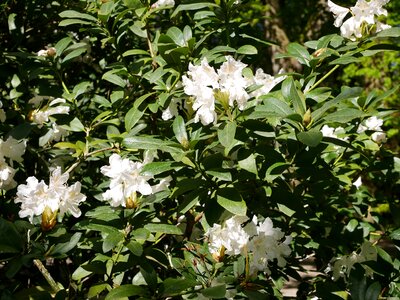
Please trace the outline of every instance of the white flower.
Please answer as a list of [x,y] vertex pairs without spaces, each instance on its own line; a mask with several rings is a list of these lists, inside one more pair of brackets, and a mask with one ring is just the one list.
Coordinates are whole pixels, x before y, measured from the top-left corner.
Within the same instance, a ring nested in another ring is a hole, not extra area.
[[60,198],[59,208],[60,212],[61,217],[62,216],[67,212],[71,213],[74,217],[78,218],[81,214],[81,212],[79,208],[78,207],[80,203],[85,201],[86,200],[86,196],[81,193],[80,194],[81,186],[81,182],[77,182],[63,190],[63,197]]
[[[51,115],[60,114],[68,114],[70,109],[70,107],[66,105],[59,105],[57,104],[62,104],[66,103],[66,100],[61,98],[57,98],[53,100],[47,105],[42,109],[38,109],[33,112],[32,117],[32,121],[39,125],[39,127],[42,127],[44,123],[48,122]],[[31,100],[33,103],[37,103],[36,102],[32,100],[36,98],[32,98]]]
[[366,120],[361,124],[359,126],[357,130],[357,133],[362,133],[366,131],[367,130],[376,131],[371,135],[371,139],[378,144],[383,143],[387,141],[386,135],[382,130],[381,126],[383,125],[383,120],[374,116],[372,116]]
[[122,159],[120,155],[113,153],[109,159],[109,165],[101,167],[100,172],[106,176],[111,178],[110,187],[107,191],[103,193],[103,198],[110,201],[111,206],[116,207],[121,205],[126,207],[126,202],[128,198],[132,198],[138,192],[143,195],[149,195],[158,192],[167,188],[171,179],[170,177],[163,179],[158,185],[152,186],[147,182],[154,177],[140,174],[144,165],[152,161],[153,158],[149,152],[145,152],[145,156],[143,162],[134,162],[128,159],[129,158]]
[[277,260],[278,266],[282,267],[286,265],[286,261],[284,257],[290,255],[291,251],[289,244],[291,240],[290,236],[285,236],[281,229],[273,227],[273,224],[270,218],[266,218],[263,223],[257,224],[257,216],[253,217],[252,221],[243,226],[249,219],[245,216],[235,216],[225,221],[224,225],[214,224],[213,227],[209,228],[205,234],[208,238],[210,252],[214,255],[217,254],[217,257],[225,252],[228,255],[250,255],[250,272],[253,274],[259,271],[264,271],[269,273],[268,265],[270,261]]
[[335,19],[334,26],[338,27],[342,25],[343,21],[346,16],[350,11],[348,8],[342,7],[336,4],[329,0],[328,1],[328,6],[330,10],[334,15]]
[[226,61],[223,63],[218,71],[219,78],[219,82],[221,91],[229,93],[229,104],[232,108],[234,105],[234,101],[236,101],[240,110],[243,110],[247,101],[250,97],[245,90],[248,86],[247,80],[243,77],[242,72],[247,65],[239,61],[237,61],[231,56],[226,56]]
[[358,189],[362,184],[362,180],[361,177],[362,176],[358,177],[356,181],[354,183],[353,181],[353,185]]
[[367,130],[380,131],[383,124],[383,120],[376,117],[377,116],[373,116],[369,118],[365,121],[365,125],[367,128]]
[[[284,257],[290,255],[291,251],[289,244],[291,242],[291,238],[283,233],[280,228],[274,228],[271,218],[266,218],[263,223],[259,224],[257,227],[257,234],[251,239],[248,247],[253,255],[250,266],[250,272],[253,274],[258,271],[262,271],[269,272],[268,261],[277,260],[278,266],[283,267],[286,265],[286,261]],[[281,240],[285,238],[283,242]]]
[[371,135],[371,139],[375,142],[379,144],[384,143],[387,141],[387,138],[385,133],[383,132],[375,132]]
[[69,134],[69,131],[63,128],[54,122],[52,124],[52,128],[49,130],[51,135],[51,136],[47,142],[49,143],[53,141],[60,141],[61,139]]
[[178,107],[181,103],[181,101],[179,99],[173,98],[170,102],[168,107],[162,113],[162,119],[164,120],[168,120],[174,117],[178,116]]
[[22,156],[24,154],[26,147],[26,140],[17,140],[10,136],[11,137],[8,137],[6,141],[4,141],[0,139],[0,154],[9,158],[14,161],[22,162],[23,161]]
[[8,190],[13,188],[17,185],[13,178],[15,174],[16,170],[9,166],[5,161],[3,157],[0,157],[0,189]]
[[37,56],[47,57],[48,56],[47,51],[48,50],[41,49],[43,50],[39,50],[37,53]]
[[[332,279],[335,281],[341,277],[345,278],[345,279],[349,277],[350,273],[353,268],[354,264],[358,263],[362,263],[368,261],[377,261],[377,251],[376,247],[372,245],[369,241],[364,241],[361,246],[361,250],[359,254],[353,251],[350,255],[346,255],[335,259],[333,259],[333,267],[329,267],[325,272],[333,271],[332,275]],[[366,276],[372,276],[373,272],[369,268],[365,268]]]
[[74,217],[79,217],[81,213],[78,207],[80,203],[86,200],[86,196],[80,193],[81,184],[77,182],[72,186],[68,187],[67,182],[69,175],[68,173],[61,173],[61,168],[57,167],[52,173],[50,177],[50,181],[48,186],[42,179],[39,183],[37,178],[33,176],[28,178],[26,185],[20,184],[17,189],[17,197],[15,200],[16,203],[21,203],[21,209],[18,215],[22,218],[27,217],[32,222],[34,216],[38,216],[42,214],[47,207],[53,212],[60,210],[60,216],[62,217],[66,212],[70,212]]
[[[373,0],[369,1],[363,0],[358,0],[355,6],[348,9],[335,4],[329,0],[328,3],[329,10],[334,14],[335,18],[334,26],[340,27],[341,35],[352,40],[362,37],[363,24],[372,25],[376,24],[375,32],[378,32],[391,26],[383,24],[376,20],[375,16],[386,16],[387,12],[382,6],[388,3],[390,0]],[[351,11],[352,16],[344,22],[343,21],[346,16]]]
[[[255,75],[252,79],[251,84],[254,84],[260,86],[259,88],[252,92],[250,94],[251,97],[259,97],[259,96],[268,94],[274,87],[286,78],[286,76],[280,76],[275,78],[274,76],[267,74],[261,69],[257,69]],[[281,70],[279,73],[283,72]]]
[[175,6],[175,1],[173,0],[159,0],[153,4],[152,7],[153,8],[158,8],[168,6]]

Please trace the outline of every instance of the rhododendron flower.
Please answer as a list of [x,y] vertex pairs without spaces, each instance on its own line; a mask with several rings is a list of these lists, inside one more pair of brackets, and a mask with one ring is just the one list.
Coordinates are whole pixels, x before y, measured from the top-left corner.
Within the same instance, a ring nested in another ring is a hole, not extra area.
[[383,125],[383,120],[374,116],[372,116],[364,121],[362,124],[360,124],[357,130],[357,133],[362,133],[366,131],[366,130],[375,131],[371,136],[371,139],[377,143],[387,142],[386,141],[386,135],[382,130],[381,126]]
[[62,173],[60,167],[58,167],[51,173],[49,185],[48,185],[42,180],[39,182],[37,178],[33,176],[29,177],[26,185],[22,184],[17,187],[17,197],[15,200],[16,203],[21,203],[21,208],[19,215],[21,218],[28,217],[31,222],[33,221],[33,217],[41,215],[45,210],[49,210],[55,214],[59,211],[60,217],[62,217],[67,212],[71,213],[74,217],[78,217],[82,214],[78,207],[82,202],[86,200],[86,196],[80,193],[81,186],[79,182],[77,182],[71,186],[66,185],[69,177],[69,173]]
[[[256,97],[266,94],[277,84],[286,77],[275,78],[266,74],[259,68],[256,72],[256,76],[252,78],[246,78],[242,74],[247,65],[241,62],[236,60],[231,56],[225,56],[226,60],[216,72],[208,63],[206,57],[202,60],[200,65],[196,66],[189,64],[188,76],[182,76],[182,83],[186,94],[193,97],[194,101],[192,107],[196,112],[194,122],[202,121],[203,126],[215,122],[217,116],[215,110],[215,102],[219,101],[225,109],[228,107],[234,107],[236,103],[239,110],[243,110],[251,97]],[[164,119],[168,118],[175,112],[176,106],[171,105],[163,114]],[[252,85],[259,85],[258,89],[249,94],[246,89]]]
[[[337,258],[333,260],[333,266],[331,265],[324,271],[328,273],[332,271],[332,279],[335,281],[342,277],[346,279],[349,277],[350,273],[353,268],[354,264],[358,263],[362,263],[368,261],[377,261],[377,248],[368,241],[364,241],[361,247],[360,253],[353,252],[349,255],[344,256]],[[365,268],[365,276],[373,276],[373,271],[369,268]]]
[[[258,68],[255,75],[252,79],[250,83],[259,86],[256,90],[250,93],[251,98],[252,97],[259,97],[259,96],[268,94],[274,87],[286,78],[286,76],[283,76],[275,77],[271,75],[264,73],[263,69]],[[283,73],[282,69],[279,73]]]
[[175,1],[173,0],[159,0],[153,4],[152,7],[153,8],[159,8],[169,6],[175,6]]
[[[49,117],[52,115],[59,114],[68,114],[70,109],[70,107],[66,105],[65,106],[66,100],[62,98],[57,98],[52,100],[49,104],[40,109],[36,109],[36,110],[32,112],[31,118],[34,123],[38,124],[39,127],[42,127],[45,123],[49,121]],[[32,104],[40,105],[40,100],[38,104],[38,102],[37,97],[30,99],[29,103],[34,103]]]
[[122,205],[123,207],[127,207],[127,201],[132,198],[136,198],[136,193],[138,192],[143,195],[149,195],[160,191],[167,188],[169,184],[170,178],[166,178],[157,185],[153,187],[147,182],[154,177],[150,176],[140,174],[144,165],[152,161],[153,157],[146,152],[143,162],[134,162],[127,158],[122,159],[120,155],[113,153],[109,159],[109,165],[101,167],[101,172],[106,176],[111,178],[110,187],[107,191],[103,193],[103,198],[110,201],[111,206],[116,207]]
[[4,141],[0,138],[0,155],[3,156],[7,157],[14,161],[21,162],[22,162],[22,155],[24,154],[26,147],[26,140],[17,140],[10,136],[11,137],[8,137],[6,141]]
[[358,189],[362,184],[362,180],[361,177],[362,176],[358,177],[356,181],[354,183],[353,181],[353,185]]
[[4,157],[0,157],[0,189],[8,190],[14,188],[17,184],[14,180],[13,178],[15,174],[16,170],[11,167],[5,162]]
[[271,218],[267,218],[261,223],[257,225],[257,233],[251,240],[248,247],[249,251],[251,251],[253,256],[250,265],[250,273],[254,274],[258,271],[265,271],[269,274],[268,262],[276,259],[278,266],[283,267],[286,265],[286,261],[283,257],[290,255],[291,251],[289,244],[292,239],[288,236],[286,237],[280,228],[274,228]]
[[[328,1],[328,6],[330,10],[335,16],[335,20],[334,24],[336,27],[340,27],[341,32],[341,36],[354,40],[357,38],[361,38],[363,34],[363,24],[371,25],[375,25],[375,32],[378,32],[391,26],[383,24],[376,20],[375,16],[386,16],[387,12],[382,6],[388,3],[390,0],[373,0],[369,1],[363,0],[358,0],[355,6],[351,7],[350,9],[337,5],[329,0]],[[353,16],[343,22],[344,19],[350,11]]]
[[204,234],[208,237],[209,249],[213,256],[219,259],[221,254],[234,255],[250,255],[250,273],[254,274],[259,271],[264,271],[269,273],[268,263],[277,259],[278,266],[282,267],[286,265],[286,261],[284,257],[290,255],[291,251],[289,244],[291,240],[290,236],[285,236],[283,232],[278,228],[274,228],[271,219],[267,218],[262,223],[258,223],[254,215],[252,221],[243,226],[249,219],[244,216],[235,216],[225,221],[224,225],[215,224]]

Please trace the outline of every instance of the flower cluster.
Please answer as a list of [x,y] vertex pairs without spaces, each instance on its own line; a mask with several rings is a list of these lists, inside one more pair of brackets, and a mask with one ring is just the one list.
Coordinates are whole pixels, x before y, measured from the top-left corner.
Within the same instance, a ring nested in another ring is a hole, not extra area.
[[110,201],[111,206],[116,207],[121,205],[122,207],[133,208],[137,205],[136,201],[138,192],[143,195],[150,195],[166,189],[171,181],[170,177],[162,179],[157,185],[152,186],[147,182],[154,177],[150,176],[142,175],[141,172],[144,165],[151,162],[154,159],[150,152],[145,152],[145,154],[143,162],[134,162],[127,158],[123,159],[117,154],[112,154],[109,159],[109,165],[101,167],[101,173],[111,178],[109,189],[103,193],[103,198]]
[[[358,0],[355,6],[348,8],[342,7],[328,0],[328,5],[330,10],[336,18],[334,24],[336,27],[340,27],[341,33],[343,37],[355,40],[362,37],[364,26],[367,25],[375,26],[375,32],[378,32],[391,27],[376,20],[376,17],[383,16],[387,16],[387,11],[382,6],[388,3],[390,0],[373,0],[369,1],[363,0]],[[344,20],[349,12],[353,15],[345,21]]]
[[[356,263],[362,263],[368,261],[377,261],[377,250],[369,241],[363,241],[365,242],[361,245],[361,249],[360,253],[354,252],[348,255],[337,258],[333,260],[333,266],[331,265],[324,271],[327,273],[332,271],[332,279],[336,281],[337,280],[342,277],[347,279],[350,275],[351,271]],[[367,276],[371,276],[373,273],[369,268],[365,268]]]
[[157,1],[150,7],[155,8],[160,8],[172,6],[175,6],[175,1],[173,0],[159,0]]
[[[276,85],[285,78],[283,76],[275,78],[273,76],[266,74],[260,69],[256,70],[256,75],[249,78],[243,77],[243,71],[247,65],[239,61],[237,61],[231,56],[225,56],[226,60],[217,71],[209,65],[206,57],[202,60],[200,65],[197,66],[189,64],[188,76],[182,76],[182,82],[184,87],[184,91],[187,95],[195,97],[192,107],[196,112],[194,120],[196,122],[201,121],[202,125],[207,125],[216,121],[215,102],[219,101],[225,108],[229,106],[234,108],[235,102],[240,110],[243,110],[250,98],[266,94]],[[255,86],[259,88],[250,93],[246,90],[251,86]]]
[[372,116],[364,121],[357,129],[357,133],[362,133],[368,130],[370,131],[374,131],[371,135],[371,139],[375,142],[379,144],[387,141],[385,132],[383,132],[381,127],[383,124],[383,120],[374,116]]
[[268,265],[269,261],[277,260],[278,266],[283,267],[287,264],[284,257],[290,255],[291,251],[289,244],[291,240],[290,236],[285,236],[281,229],[274,227],[271,219],[267,218],[262,222],[258,222],[255,215],[250,223],[248,218],[244,216],[234,216],[225,221],[224,227],[218,224],[214,224],[206,233],[209,243],[209,249],[215,259],[219,261],[223,258],[224,254],[231,255],[248,255],[250,258],[250,273],[254,274],[261,270],[270,273]]
[[[86,200],[86,196],[80,192],[81,188],[80,182],[76,182],[72,186],[68,186],[67,183],[69,177],[69,173],[62,173],[60,167],[58,167],[52,172],[48,185],[42,180],[39,182],[37,178],[33,176],[30,177],[26,180],[27,184],[22,184],[17,187],[17,197],[15,200],[16,203],[21,203],[21,209],[18,215],[22,218],[28,217],[31,222],[33,221],[33,217],[41,215],[46,212],[54,217],[58,211],[61,218],[67,212],[71,213],[74,217],[79,217],[81,212],[78,206],[84,201]],[[42,227],[43,225],[43,217],[42,219]]]
[[[13,178],[16,171],[13,167],[13,161],[22,162],[22,155],[24,154],[26,146],[26,140],[17,140],[12,137],[8,137],[6,141],[0,140],[0,189],[8,190],[13,188],[17,185]],[[8,158],[8,162],[7,164],[6,158]]]

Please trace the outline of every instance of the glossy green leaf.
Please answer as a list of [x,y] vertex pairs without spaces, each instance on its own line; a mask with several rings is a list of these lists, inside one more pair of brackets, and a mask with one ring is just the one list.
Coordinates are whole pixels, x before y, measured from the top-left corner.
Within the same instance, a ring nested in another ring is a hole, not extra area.
[[180,144],[184,146],[185,145],[188,143],[188,138],[185,125],[185,122],[182,116],[178,115],[173,122],[173,130],[176,138]]
[[67,10],[62,12],[58,15],[62,18],[71,18],[88,20],[93,22],[97,22],[97,18],[88,14],[77,12],[79,11],[71,10]]
[[171,18],[174,18],[178,13],[182,11],[195,10],[199,10],[203,8],[212,7],[217,7],[217,5],[213,3],[205,2],[198,2],[200,3],[182,4],[178,5],[174,11],[171,16]]
[[70,240],[64,243],[60,243],[58,244],[53,248],[51,250],[48,254],[50,256],[54,256],[67,253],[68,252],[74,248],[75,248],[79,241],[83,233],[77,232],[75,234],[71,236]]
[[377,281],[373,283],[368,287],[368,288],[365,294],[365,300],[375,300],[379,299],[379,296],[381,292],[382,287],[378,281]]
[[115,70],[112,70],[107,72],[102,76],[102,80],[103,79],[110,82],[123,88],[126,86],[126,83],[121,77],[116,74],[114,74],[115,72]]
[[213,299],[223,298],[225,296],[226,290],[226,285],[224,284],[220,285],[219,285],[211,287],[201,290],[201,294],[205,297],[207,297]]
[[234,142],[235,135],[236,131],[236,126],[237,126],[235,122],[227,122],[223,128],[222,129],[218,129],[218,139],[219,141],[224,147],[229,148]]
[[65,63],[75,58],[76,58],[87,51],[87,49],[85,48],[78,48],[67,54],[62,61],[62,63]]
[[193,287],[197,285],[197,283],[195,280],[189,279],[171,278],[167,278],[162,284],[161,291],[162,289],[162,297],[166,297],[177,296],[188,289]]
[[126,299],[129,297],[136,296],[144,296],[148,293],[144,287],[133,285],[122,285],[111,290],[105,298],[105,300],[109,300]]
[[184,165],[181,163],[173,161],[165,161],[163,162],[152,162],[144,165],[141,171],[142,176],[143,175],[150,176],[154,176],[170,170],[175,170],[177,171],[181,169]]
[[148,223],[143,227],[151,232],[153,232],[163,234],[181,235],[183,234],[182,230],[174,225],[157,223]]
[[131,241],[125,246],[136,256],[141,256],[143,252],[143,248],[141,244],[139,242],[135,241]]
[[305,66],[310,66],[309,62],[312,58],[311,56],[305,47],[297,43],[290,43],[287,47],[287,51],[289,55],[295,58],[302,64],[307,65]]
[[246,203],[242,198],[240,194],[236,189],[232,188],[222,188],[217,191],[217,200],[218,204],[228,211],[235,215],[246,215],[247,209]]
[[123,140],[123,143],[125,147],[133,149],[157,150],[159,150],[172,153],[182,153],[183,151],[181,148],[180,144],[175,143],[161,140],[152,137],[138,136],[136,137],[128,137]]
[[238,54],[250,55],[254,55],[258,53],[257,48],[251,45],[243,45],[245,46],[241,46],[237,51]]
[[309,130],[311,131],[303,132],[299,132],[297,135],[297,139],[304,144],[311,147],[316,147],[322,140],[323,136],[321,132],[317,130]]
[[287,101],[292,103],[295,111],[302,116],[303,116],[306,111],[306,106],[305,102],[304,95],[300,94],[301,92],[297,90],[295,83],[292,77],[289,77],[283,81],[282,86],[282,94]]

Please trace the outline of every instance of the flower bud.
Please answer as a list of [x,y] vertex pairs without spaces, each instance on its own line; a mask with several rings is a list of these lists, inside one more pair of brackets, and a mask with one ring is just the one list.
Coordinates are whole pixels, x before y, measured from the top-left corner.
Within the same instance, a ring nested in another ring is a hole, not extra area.
[[312,110],[308,109],[303,116],[303,125],[307,127],[310,123],[312,120],[311,115],[311,111]]
[[43,231],[48,231],[52,229],[56,224],[57,211],[54,211],[54,212],[47,206],[46,206],[42,214],[42,220],[41,227]]
[[218,251],[214,253],[212,253],[212,257],[213,257],[215,261],[220,262],[224,259],[225,253],[225,248],[226,247],[222,246],[218,249]]
[[133,192],[131,196],[126,199],[126,208],[131,209],[135,209],[139,206],[139,202],[137,197],[137,193],[135,192]]

